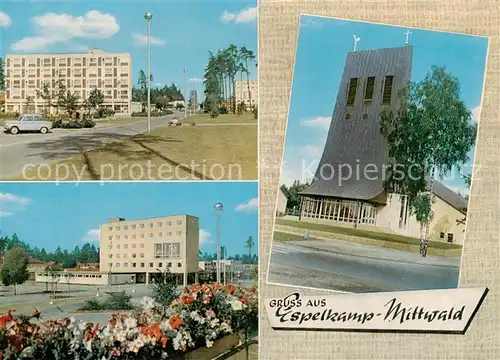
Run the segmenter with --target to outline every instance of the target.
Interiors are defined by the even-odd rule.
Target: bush
[[[155,301],[160,304],[165,306],[169,306],[174,299],[178,297],[178,291],[177,286],[174,281],[173,277],[168,269],[163,272],[158,271],[155,277],[153,282],[150,287],[152,291],[152,296]]]
[[[63,127],[63,123],[62,119],[57,118],[57,119],[52,120],[52,127],[55,128],[61,128]]]
[[[131,302],[131,296],[127,294],[123,291],[124,292],[109,293],[109,297],[104,300],[100,302],[96,299],[87,300],[84,304],[79,310],[89,311],[110,310],[131,310],[135,308]]]
[[[56,119],[52,120],[52,124],[53,128],[73,129],[90,128],[94,127],[96,124],[93,120],[87,117],[83,117],[85,118],[81,120],[74,120],[64,121],[61,119]]]
[[[112,109],[104,108],[100,108],[97,110],[96,117],[96,118],[100,118],[100,119],[113,116],[115,113]]]
[[[220,106],[222,107],[219,107],[219,113],[222,114],[228,114],[229,112],[228,108],[224,106]]]
[[[93,120],[87,117],[82,118],[84,119],[78,121],[82,128],[91,128],[95,126],[96,124]]]
[[[83,306],[79,308],[79,310],[90,311],[92,311],[103,310],[102,305],[100,302],[95,299],[86,300]]]
[[[127,294],[123,291],[124,292],[109,293],[110,297],[103,301],[102,306],[104,310],[131,310],[135,308],[131,302],[131,296]]]
[[[254,119],[258,119],[258,106],[255,106],[254,105],[253,110]]]

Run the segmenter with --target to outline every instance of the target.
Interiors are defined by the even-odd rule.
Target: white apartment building
[[[61,81],[68,90],[77,95],[81,103],[86,100],[93,89],[98,89],[104,94],[104,102],[102,106],[113,110],[117,113],[130,114],[132,91],[131,58],[129,53],[108,53],[99,49],[92,49],[88,53],[74,54],[24,54],[6,55],[5,60],[6,95],[5,102],[5,112],[11,113],[16,112],[32,112],[39,113],[47,111],[53,113],[57,111],[55,107],[48,108],[45,100],[38,95],[37,90],[41,91],[44,83],[48,84],[49,88],[54,92]]]
[[[163,271],[168,268],[180,284],[185,284],[198,282],[199,232],[199,218],[188,215],[172,215],[172,216],[133,220],[126,220],[122,218],[111,219],[106,223],[100,226],[100,271],[111,274],[133,274],[137,283],[149,283],[154,277],[158,270]]]
[[[235,80],[234,83],[233,90],[235,99],[237,105],[244,102],[248,109],[254,106],[258,106],[258,80],[249,80],[247,83],[247,80]]]

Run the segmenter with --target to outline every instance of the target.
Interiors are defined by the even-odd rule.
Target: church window
[[[383,84],[382,97],[382,104],[385,105],[389,105],[391,102],[392,93],[393,81],[394,77],[392,76],[386,76]]]
[[[452,233],[448,233],[448,243],[453,243],[453,235]]]
[[[347,105],[347,106],[351,106],[354,105],[355,101],[357,88],[358,84],[358,78],[351,78],[349,82],[348,88]]]
[[[367,104],[371,104],[373,99],[374,89],[375,81],[375,77],[368,77],[366,84],[364,98],[364,103]]]

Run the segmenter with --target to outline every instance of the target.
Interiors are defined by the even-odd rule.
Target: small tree
[[[68,296],[70,296],[70,289],[71,279],[76,276],[73,273],[65,271],[64,273],[64,277],[68,285]]]
[[[27,254],[23,248],[19,247],[14,247],[9,250],[5,253],[4,260],[4,264],[1,273],[2,282],[6,286],[14,285],[14,295],[18,294],[17,293],[17,285],[23,284],[25,282],[29,279],[29,273],[27,269],[29,259]]]
[[[52,92],[47,82],[42,82],[42,84],[41,89],[36,90],[38,97],[42,98],[44,100],[45,104],[44,110],[45,114],[47,114],[51,112],[51,108],[56,105],[55,104],[54,97]]]
[[[73,117],[74,113],[78,110],[80,106],[78,102],[79,98],[77,94],[76,93],[72,93],[68,90],[59,100],[59,102],[60,106],[64,108],[69,116]]]
[[[249,236],[245,243],[245,247],[248,249],[249,263],[251,263],[252,259],[252,249],[255,244],[253,239],[252,236]]]
[[[460,85],[458,79],[450,74],[442,67],[433,67],[423,81],[409,84],[408,88],[402,89],[399,94],[400,107],[395,115],[390,109],[382,110],[380,133],[387,139],[389,150],[390,165],[384,186],[389,193],[399,193],[407,196],[415,214],[415,206],[423,208],[422,201],[429,201],[426,207],[430,208],[433,201],[433,189],[436,173],[444,177],[455,167],[462,167],[469,159],[469,153],[474,144],[478,126],[471,121],[471,113],[464,102],[460,97]],[[421,239],[421,254],[425,258],[431,221],[425,217],[420,217],[425,223],[425,231]],[[427,192],[430,196],[419,196]]]
[[[95,88],[90,92],[90,93],[87,100],[89,108],[91,109],[95,109],[99,108],[99,106],[103,104],[104,100],[104,95],[99,89]]]
[[[165,306],[169,306],[174,299],[178,297],[178,290],[173,277],[168,268],[164,272],[158,270],[156,275],[150,287],[152,291],[152,296],[157,303]]]
[[[34,100],[32,96],[27,96],[25,102],[26,102],[27,112],[31,112],[31,110],[34,104]]]

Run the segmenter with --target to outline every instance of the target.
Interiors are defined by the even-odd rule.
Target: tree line
[[[32,246],[20,240],[17,234],[14,233],[11,237],[7,236],[0,237],[0,254],[4,254],[9,250],[16,247],[23,249],[29,256],[40,261],[47,262],[54,262],[62,264],[64,268],[74,268],[79,263],[87,264],[88,263],[99,263],[99,248],[93,244],[87,243],[80,248],[79,246],[75,246],[73,250],[69,251],[58,246],[54,252],[47,251],[45,248],[39,248],[35,246]]]
[[[151,87],[150,92],[150,103],[158,109],[163,109],[167,108],[169,103],[175,101],[184,101],[184,96],[180,88],[179,88],[173,83],[170,85],[164,85],[161,87]],[[142,105],[142,110],[145,111],[147,104],[147,99],[148,85],[147,76],[143,70],[140,69],[137,84],[132,89],[132,102],[140,102]],[[151,82],[153,82],[153,76],[151,73]]]
[[[256,57],[253,51],[244,46],[238,47],[231,43],[227,48],[217,51],[217,53],[209,52],[209,59],[205,69],[204,80],[204,91],[205,95],[204,110],[209,113],[213,118],[224,112],[230,111],[234,113],[244,109],[244,103],[240,104],[236,104],[234,89],[234,82],[238,73],[242,82],[244,74],[247,82],[248,102],[250,106],[252,98],[249,75],[251,66],[257,66],[255,62]]]

